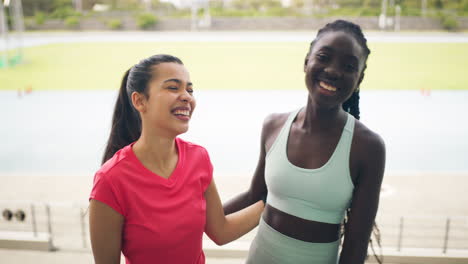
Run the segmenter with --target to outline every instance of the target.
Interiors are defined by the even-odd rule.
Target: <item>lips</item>
[[[191,114],[191,109],[188,107],[177,107],[173,109],[172,110],[171,112],[176,116],[180,118],[187,119],[189,119]]]
[[[190,115],[190,111],[186,110],[177,110],[173,112],[175,115],[179,115],[188,116]]]
[[[321,81],[319,81],[319,86],[324,89],[328,91],[335,92],[337,91],[337,88],[334,86],[325,82]]]

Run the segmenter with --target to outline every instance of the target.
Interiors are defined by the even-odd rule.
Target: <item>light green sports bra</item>
[[[267,203],[280,210],[287,213],[304,219],[333,224],[338,224],[343,221],[346,209],[350,206],[354,186],[350,176],[349,162],[350,152],[353,135],[355,120],[353,116],[349,114],[340,139],[330,159],[322,167],[315,169],[307,169],[296,166],[289,161],[287,155],[287,145],[290,129],[293,121],[301,109],[298,109],[290,114],[279,134],[266,156],[265,165],[265,178],[268,190]]]

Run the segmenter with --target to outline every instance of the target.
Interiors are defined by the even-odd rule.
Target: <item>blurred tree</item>
[[[362,7],[367,8],[380,8],[381,6],[382,1],[380,0],[363,0]]]
[[[363,2],[363,0],[337,0],[336,3],[341,7],[361,7]]]
[[[143,9],[144,7],[143,2],[142,4],[141,0],[108,0],[105,2],[110,2],[110,6],[114,9],[125,10],[132,10]]]
[[[234,0],[232,4],[235,8],[242,9],[246,9],[263,10],[275,7],[280,7],[282,3],[278,0]]]
[[[53,8],[54,8],[52,0],[22,0],[22,2],[23,12],[25,16],[32,16],[37,12],[41,11],[45,13],[49,13],[52,12]]]
[[[458,7],[462,10],[461,11],[466,13],[467,15],[468,13],[468,0],[464,0],[460,3],[460,7]]]
[[[303,8],[305,4],[305,0],[292,0],[291,5],[291,7],[297,9],[301,9]]]
[[[73,1],[71,0],[53,0],[53,7],[54,9],[65,8],[72,7],[73,9]]]
[[[444,5],[443,0],[434,0],[430,2],[430,5],[436,8],[437,9],[443,9]]]
[[[169,12],[176,10],[176,8],[174,4],[169,2],[162,2],[159,0],[152,0],[152,5],[153,9],[158,10]]]
[[[97,0],[81,0],[82,2],[83,11],[84,10],[92,10],[92,9],[94,5],[99,3],[101,1]]]

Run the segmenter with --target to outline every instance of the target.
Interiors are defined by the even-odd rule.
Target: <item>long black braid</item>
[[[352,35],[358,42],[363,49],[366,57],[365,58],[366,62],[370,52],[370,51],[367,45],[367,41],[360,27],[360,26],[348,21],[342,20],[338,20],[327,24],[322,28],[318,32],[314,41],[311,43],[309,51],[306,57],[306,61],[311,53],[312,48],[314,44],[321,36],[323,34],[327,32],[334,32],[339,31],[348,33]],[[372,233],[372,235],[369,242],[374,255],[378,263],[382,264],[383,260],[381,244],[381,237],[380,230],[375,221],[374,223]],[[359,120],[360,118],[359,101],[360,97],[358,88],[347,101],[344,102],[342,106],[344,110],[352,115]],[[351,210],[347,208],[346,216],[342,225],[341,236],[344,236]],[[374,248],[374,241],[373,237],[380,250],[380,254],[377,255]],[[366,64],[365,63],[362,74],[366,68]]]

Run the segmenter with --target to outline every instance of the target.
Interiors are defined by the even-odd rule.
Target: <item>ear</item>
[[[133,105],[138,112],[142,113],[146,111],[146,97],[142,94],[137,92],[133,92],[131,95],[131,100]]]
[[[306,72],[307,64],[308,66],[308,61],[312,51],[313,45],[316,40],[313,40],[310,44],[308,51],[305,58],[304,65],[304,73]]]
[[[359,78],[357,86],[358,88],[356,89],[359,89],[359,87],[362,81],[363,81],[364,75],[364,69],[361,73],[360,77]]]

